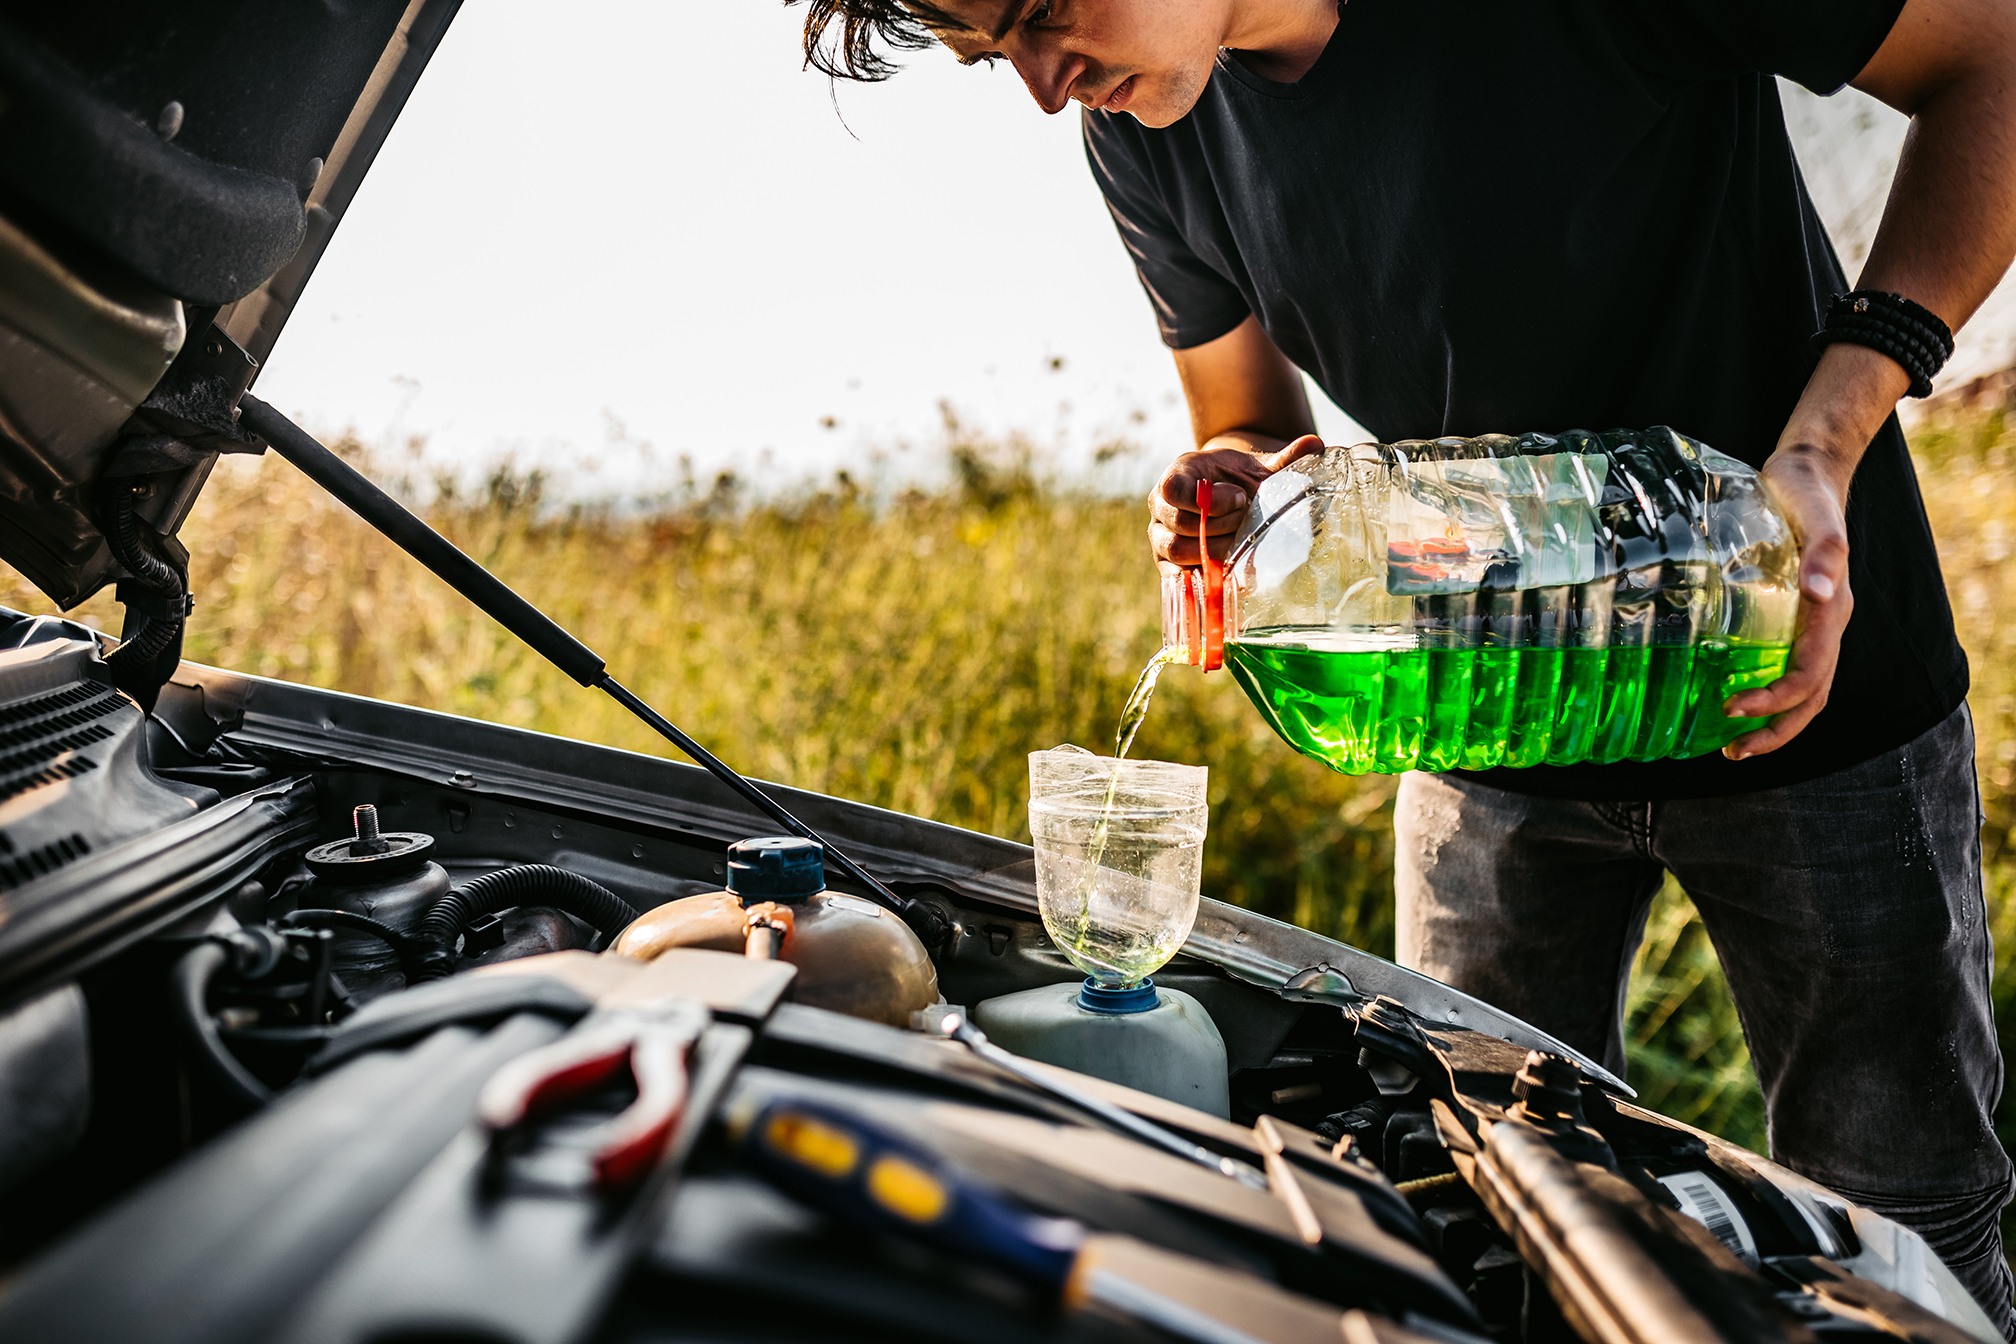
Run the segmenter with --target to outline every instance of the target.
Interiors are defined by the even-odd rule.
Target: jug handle
[[[1213,483],[1207,479],[1198,482],[1197,503],[1199,519],[1200,571],[1199,577],[1202,594],[1203,621],[1201,658],[1195,659],[1203,671],[1218,670],[1223,664],[1225,568],[1209,553],[1207,530],[1213,495]]]

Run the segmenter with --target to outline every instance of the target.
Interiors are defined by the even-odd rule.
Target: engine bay
[[[1203,1004],[1225,1044],[1225,1117],[1076,1076],[1081,1103],[959,1047],[909,1006],[920,988],[861,990],[914,934],[834,876],[832,897],[896,931],[873,951],[769,961],[689,941],[646,962],[604,953],[640,915],[719,903],[733,843],[759,825],[691,767],[436,714],[185,666],[150,714],[105,684],[90,631],[26,617],[7,624],[0,676],[7,753],[0,809],[0,975],[12,994],[0,1018],[2,1335],[38,1339],[764,1339],[1335,1338],[1488,1339],[1609,1338],[1591,1303],[1655,1289],[1626,1275],[1592,1298],[1561,1287],[1581,1251],[1562,1239],[1562,1211],[1594,1196],[1654,1219],[1637,1253],[1695,1283],[1692,1310],[1722,1338],[1796,1336],[1810,1317],[1837,1331],[1889,1333],[1816,1265],[1887,1274],[1886,1309],[1964,1338],[1922,1302],[1934,1278],[1870,1234],[1881,1223],[1758,1159],[1636,1108],[1568,1063],[1459,1022],[1472,1009],[1396,978],[1392,994],[1367,994],[1384,963],[1315,957],[1316,937],[1210,902],[1189,947],[1155,979]],[[840,834],[950,931],[921,964],[940,1015],[1077,977],[1037,917],[1023,848],[806,794],[790,804]],[[683,1033],[685,1102],[644,1175],[610,1186],[606,1134],[648,1103],[655,1086],[636,1061],[575,1090],[565,1106],[484,1130],[499,1076],[608,1026],[613,1013],[645,1040]],[[819,1176],[839,1149],[925,1176],[878,1203]],[[954,1221],[902,1221],[930,1193],[1022,1228],[1020,1260]],[[1135,1141],[1095,1108],[1103,1103],[1180,1138],[1220,1171]],[[669,990],[707,1010],[680,1027],[638,1006]],[[1241,1331],[1211,1337],[1186,1312]],[[1067,1239],[1068,1275],[1043,1246]]]

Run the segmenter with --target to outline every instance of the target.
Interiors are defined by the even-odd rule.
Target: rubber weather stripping
[[[272,406],[247,393],[240,402],[240,425],[266,441],[275,451],[378,531],[582,686],[603,691],[731,789],[747,803],[791,833],[823,845],[826,862],[867,889],[876,900],[905,919],[929,947],[942,941],[941,915],[934,907],[899,896],[834,845],[610,676],[602,658]]]

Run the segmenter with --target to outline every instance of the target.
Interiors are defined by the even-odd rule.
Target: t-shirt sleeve
[[[1634,28],[1651,65],[1668,73],[1704,77],[1756,71],[1782,75],[1823,96],[1839,91],[1867,65],[1894,26],[1904,0],[1629,0],[1612,11]],[[1613,0],[1597,0],[1599,8],[1608,8]]]
[[[1092,172],[1155,313],[1163,343],[1173,349],[1192,348],[1227,334],[1247,318],[1251,308],[1233,284],[1188,246],[1157,184],[1139,123],[1087,109],[1083,117],[1085,146]]]

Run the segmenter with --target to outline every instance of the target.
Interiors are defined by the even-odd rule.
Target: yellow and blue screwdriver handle
[[[1019,1206],[992,1187],[951,1169],[888,1127],[850,1112],[799,1097],[758,1102],[729,1116],[729,1137],[741,1156],[762,1175],[787,1192],[850,1224],[899,1235],[926,1236],[938,1249],[988,1262],[1046,1289],[1061,1291],[1071,1272],[1085,1230],[1075,1221],[1042,1216]]]
[[[1016,1274],[1072,1312],[1091,1311],[1149,1323],[1189,1344],[1430,1344],[1403,1331],[1374,1332],[1366,1315],[1295,1294],[1249,1273],[1152,1247],[1128,1237],[1093,1233],[1073,1220],[1037,1215],[985,1183],[954,1170],[890,1127],[851,1111],[803,1098],[769,1098],[732,1108],[726,1122],[732,1146],[755,1171],[803,1201],[853,1226],[921,1239],[940,1252],[973,1258]]]

